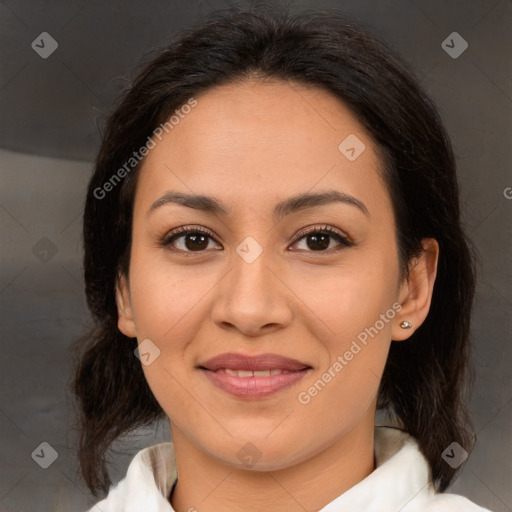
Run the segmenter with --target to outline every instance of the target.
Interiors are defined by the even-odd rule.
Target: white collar
[[[459,512],[483,512],[487,511],[463,497],[451,494],[436,494],[431,481],[428,463],[420,451],[414,438],[401,430],[391,427],[376,426],[375,431],[375,449],[376,469],[364,479],[328,504],[318,512],[412,512],[428,510],[434,512],[457,510]],[[130,464],[125,478],[116,486],[111,489],[107,497],[95,505],[89,512],[175,512],[168,500],[172,488],[177,478],[174,449],[172,442],[166,442],[146,448],[137,453]]]

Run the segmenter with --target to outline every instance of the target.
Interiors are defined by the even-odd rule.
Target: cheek
[[[392,287],[375,290],[375,283],[383,282],[371,279],[368,274],[364,279],[352,277],[339,278],[334,284],[342,285],[333,294],[317,295],[315,309],[321,312],[322,323],[329,326],[329,333],[324,336],[317,335],[325,350],[316,378],[309,385],[298,390],[297,397],[299,403],[304,405],[311,416],[322,418],[322,425],[331,425],[334,430],[345,421],[355,421],[368,411],[376,397],[391,341],[391,326],[396,313],[393,307]]]
[[[396,282],[398,278],[397,265],[393,264],[392,258],[374,258],[371,251],[360,251],[347,258],[343,265],[329,268],[325,267],[313,270],[307,269],[301,272],[294,268],[286,279],[298,297],[304,298],[304,307],[300,320],[308,321],[310,330],[314,330],[318,337],[327,340],[332,349],[340,350],[350,340],[354,339],[367,328],[373,326],[392,306],[396,297]],[[387,334],[390,330],[391,323],[387,321],[383,327],[379,321],[378,328]]]
[[[198,306],[215,283],[215,278],[211,272],[196,267],[172,265],[161,255],[156,256],[148,255],[139,257],[135,256],[132,261],[131,276],[132,303],[138,331],[141,336],[152,337],[163,342],[171,336],[174,340],[178,333],[182,332],[186,326],[190,327],[190,321],[198,316]]]
[[[175,265],[171,265],[162,257],[134,252],[130,272],[132,303],[139,343],[146,339],[151,340],[159,349],[158,355],[150,365],[141,365],[147,381],[155,397],[163,409],[178,422],[187,409],[192,409],[186,414],[195,417],[197,411],[190,407],[190,390],[188,384],[190,377],[187,373],[189,362],[186,357],[188,348],[196,337],[201,324],[200,317],[206,315],[204,296],[213,284],[212,278],[191,271],[192,267],[181,269]],[[176,419],[173,414],[179,414]]]
[[[386,259],[377,251],[367,250],[359,253],[338,268],[326,270],[323,274],[295,279],[293,287],[299,297],[307,297],[307,310],[301,318],[308,323],[307,327],[314,337],[322,342],[323,352],[320,381],[310,396],[323,396],[316,401],[319,409],[335,403],[343,410],[356,410],[374,398],[386,360],[391,340],[392,327],[395,316],[396,284],[398,277],[398,263],[394,261],[391,250]]]

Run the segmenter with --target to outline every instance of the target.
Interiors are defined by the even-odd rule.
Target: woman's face
[[[158,402],[169,417],[173,437],[180,435],[203,452],[239,468],[252,456],[261,470],[280,469],[314,456],[364,425],[373,427],[376,397],[391,339],[407,338],[397,324],[404,319],[398,311],[405,292],[400,277],[394,218],[389,194],[379,172],[381,164],[372,141],[350,111],[327,91],[276,81],[249,81],[215,88],[197,97],[197,105],[148,152],[139,177],[134,204],[133,233],[129,279],[118,288],[119,327],[126,335],[138,338],[145,376]],[[296,366],[287,366],[277,358],[265,357],[258,362],[227,357],[215,366],[208,360],[227,353],[247,356],[274,355],[295,360]],[[188,206],[172,200],[171,193],[189,197]],[[193,233],[174,233],[180,227]],[[247,373],[252,369],[269,373]]]

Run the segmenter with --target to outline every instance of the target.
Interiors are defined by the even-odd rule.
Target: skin
[[[424,253],[410,264],[410,275],[403,279],[399,266],[394,217],[390,196],[380,173],[381,160],[373,142],[359,122],[337,98],[322,89],[278,81],[253,79],[214,88],[196,97],[198,105],[149,152],[142,167],[135,196],[132,247],[129,275],[120,278],[117,290],[120,330],[127,336],[150,340],[160,349],[160,356],[143,369],[150,387],[169,418],[179,478],[170,502],[177,512],[193,510],[213,512],[241,510],[286,512],[319,510],[374,471],[374,424],[377,392],[391,341],[403,342],[420,326],[429,311],[439,249],[434,239],[424,239]],[[301,381],[268,397],[252,401],[234,397],[213,386],[195,366],[224,351],[248,354],[274,353],[297,359],[314,368]],[[403,309],[307,404],[299,403],[297,393],[308,390],[364,330],[376,322],[396,301]],[[277,221],[271,217],[275,204],[294,195],[336,190],[354,197],[367,207],[367,215],[352,204],[336,202],[297,211]],[[170,190],[216,197],[231,212],[226,216],[168,203],[147,214],[152,204]],[[166,247],[160,243],[170,231],[181,226],[206,228],[213,234],[199,251],[182,236]],[[322,249],[297,232],[306,226],[320,232],[326,224],[355,243],[346,247],[330,236],[328,248]],[[350,134],[355,134],[367,147],[355,161],[349,161],[337,147]],[[254,238],[264,251],[250,264],[235,251],[248,235]],[[250,442],[258,448],[260,458],[254,466],[247,467],[236,454]],[[399,328],[403,319],[413,323],[413,329]]]

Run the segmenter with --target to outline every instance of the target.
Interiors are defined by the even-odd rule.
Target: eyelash
[[[292,245],[298,242],[307,236],[313,234],[320,234],[329,235],[341,244],[333,250],[307,251],[306,252],[331,254],[339,250],[344,247],[350,247],[354,245],[354,243],[326,224],[322,227],[316,226],[312,228],[305,228],[298,233],[295,240]],[[160,246],[165,248],[171,245],[172,242],[181,237],[188,234],[201,234],[211,238],[214,242],[218,244],[217,240],[210,231],[200,227],[184,227],[182,226],[166,234],[160,242]],[[171,250],[185,254],[187,256],[194,253],[203,253],[206,251],[184,251],[180,249],[172,248]]]

